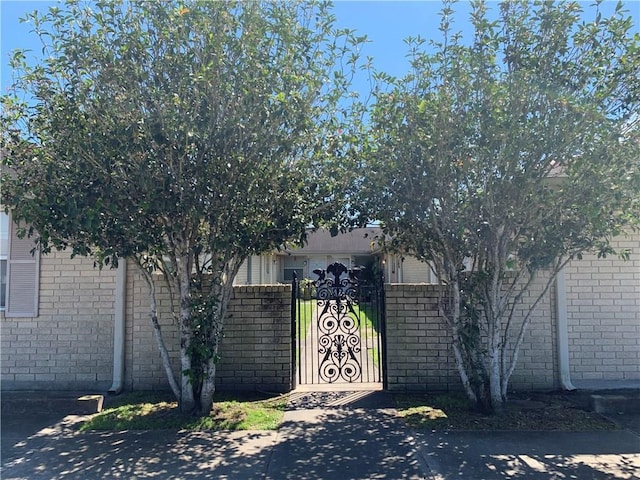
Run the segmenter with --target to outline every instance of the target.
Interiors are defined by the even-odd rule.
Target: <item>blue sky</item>
[[[439,22],[440,1],[336,1],[334,11],[339,26],[352,28],[369,37],[370,42],[363,47],[362,55],[373,57],[376,68],[399,77],[407,71],[408,63],[406,59],[407,47],[403,41],[406,37],[420,35],[425,38],[439,38],[440,33],[437,29]],[[0,12],[1,32],[0,37],[2,90],[5,91],[11,80],[11,72],[8,66],[9,52],[16,48],[24,48],[33,49],[36,54],[39,50],[38,39],[30,32],[31,26],[19,23],[18,18],[35,9],[43,10],[56,3],[51,1],[0,0]],[[465,1],[461,1],[455,8],[465,16],[459,16],[455,28],[469,34],[469,28],[465,18],[470,5]],[[625,1],[626,8],[634,18],[635,31],[640,31],[640,0]],[[593,18],[594,8],[590,0],[583,3],[583,7],[586,12],[586,18]],[[616,1],[605,1],[601,8],[604,14],[613,11]],[[497,9],[497,3],[490,3],[490,8]]]

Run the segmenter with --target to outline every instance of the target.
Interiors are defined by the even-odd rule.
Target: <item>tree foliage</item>
[[[365,217],[380,220],[394,247],[431,264],[445,286],[442,309],[451,327],[458,370],[469,397],[485,410],[499,411],[506,400],[509,382],[532,311],[566,262],[590,250],[610,254],[609,240],[640,216],[639,132],[640,72],[639,37],[631,33],[632,24],[620,3],[611,18],[602,17],[596,5],[594,18],[584,19],[579,2],[531,2],[525,0],[498,4],[499,11],[492,19],[484,2],[474,2],[469,20],[474,28],[473,38],[467,40],[453,31],[454,9],[446,3],[441,18],[442,40],[426,44],[420,39],[409,39],[412,70],[402,80],[379,75],[389,86],[376,92],[363,194],[359,206]],[[522,305],[522,299],[535,285],[533,302],[521,318],[516,312]]]
[[[3,179],[2,202],[12,210],[14,219],[26,221],[43,252],[69,247],[73,255],[92,255],[100,265],[114,264],[121,258],[134,258],[150,285],[152,317],[170,382],[184,409],[206,414],[210,408],[218,346],[234,276],[247,256],[275,249],[291,238],[301,239],[307,226],[316,219],[331,216],[332,201],[339,198],[339,184],[319,182],[331,158],[328,153],[343,141],[337,131],[351,122],[348,104],[344,99],[357,58],[357,44],[362,41],[351,32],[336,30],[329,4],[318,2],[171,2],[73,1],[27,17],[43,44],[43,59],[35,64],[21,51],[13,52],[14,86],[2,99],[4,163],[12,172]],[[157,272],[161,272],[181,302],[173,310],[179,321],[181,344],[181,381],[175,379],[160,332],[155,305]]]

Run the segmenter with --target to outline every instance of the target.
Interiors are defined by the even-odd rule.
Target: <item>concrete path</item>
[[[293,479],[427,479],[428,467],[423,463],[412,437],[392,412],[381,409],[328,409],[301,410],[286,412],[268,469],[267,480]]]
[[[11,479],[198,479],[394,479],[463,480],[524,479],[528,480],[569,479],[640,479],[640,434],[629,429],[619,431],[578,433],[528,432],[412,432],[395,417],[387,393],[358,393],[317,403],[294,400],[278,432],[176,432],[172,431],[93,433],[78,433],[77,427],[87,416],[59,411],[17,416],[3,411],[0,479]],[[617,418],[623,423],[638,424],[637,416]]]

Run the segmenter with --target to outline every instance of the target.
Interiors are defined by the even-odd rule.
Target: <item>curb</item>
[[[612,394],[608,395],[604,394],[592,394],[590,397],[590,406],[593,411],[600,414],[617,414],[621,413],[628,414],[640,414],[640,394],[637,393],[629,394]]]
[[[1,409],[3,414],[27,414],[42,413],[63,412],[67,414],[75,414],[82,415],[93,414],[101,412],[104,404],[104,396],[100,394],[59,396],[45,393],[25,392],[21,394],[13,393],[9,395],[3,393],[1,401]]]

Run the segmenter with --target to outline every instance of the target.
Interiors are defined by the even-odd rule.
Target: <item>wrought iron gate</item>
[[[384,384],[384,365],[385,353],[384,330],[384,294],[382,278],[375,276],[373,281],[361,280],[363,269],[359,267],[348,269],[343,263],[333,263],[324,270],[313,270],[318,279],[311,281],[301,281],[294,277],[292,307],[294,346],[293,361],[297,385],[306,385],[371,383]]]

